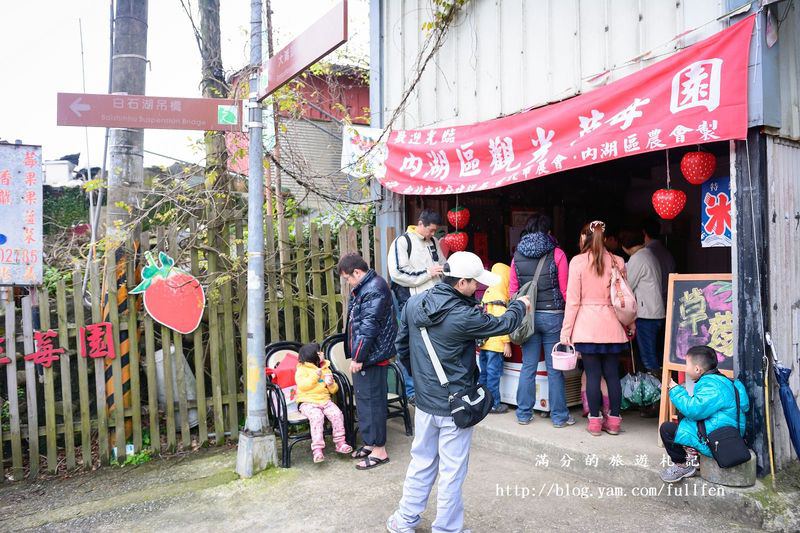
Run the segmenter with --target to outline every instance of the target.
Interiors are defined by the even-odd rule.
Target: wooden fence
[[[0,395],[5,400],[0,418],[0,461],[5,479],[19,480],[43,471],[58,472],[107,464],[116,456],[121,463],[127,454],[148,450],[154,454],[237,440],[246,412],[246,284],[245,221],[228,221],[213,229],[202,228],[193,220],[185,227],[158,227],[135,236],[116,252],[90,265],[88,291],[82,295],[83,272],[75,272],[70,283],[62,279],[49,294],[44,288],[0,288],[1,338],[6,379],[0,379]],[[266,309],[268,343],[280,340],[319,341],[342,329],[347,287],[342,288],[335,267],[340,254],[357,250],[382,274],[386,266],[379,243],[394,239],[394,229],[382,233],[371,227],[343,228],[336,237],[327,226],[318,227],[284,219],[281,243],[271,231],[266,234]],[[206,289],[207,301],[202,323],[193,333],[184,336],[156,322],[142,310],[140,295],[130,295],[147,251],[166,251],[181,269],[192,272]],[[81,347],[81,327],[110,321],[116,357],[91,359]],[[58,359],[47,365],[41,343],[36,343],[37,332],[55,331],[52,346]],[[128,283],[119,292],[113,283],[104,291],[104,278],[126,277]]]

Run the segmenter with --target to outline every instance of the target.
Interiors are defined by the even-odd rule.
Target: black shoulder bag
[[[751,459],[750,451],[740,433],[739,426],[740,401],[739,394],[734,381],[730,380],[734,390],[736,401],[736,426],[723,426],[707,434],[704,420],[698,421],[698,437],[709,446],[712,455],[721,468],[730,468],[747,462]]]
[[[493,405],[493,396],[486,386],[479,384],[456,391],[452,391],[444,370],[432,344],[426,328],[420,327],[422,337],[438,379],[442,387],[446,388],[448,392],[450,411],[456,425],[461,428],[468,428],[478,423],[488,415]]]

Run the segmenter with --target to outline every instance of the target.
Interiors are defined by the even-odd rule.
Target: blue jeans
[[[533,407],[535,402],[535,385],[536,373],[542,349],[544,349],[548,378],[548,401],[550,405],[550,413],[553,424],[563,424],[569,419],[569,411],[566,405],[565,385],[563,372],[553,369],[551,353],[553,346],[559,341],[564,314],[560,313],[553,313],[537,312],[534,316],[534,333],[528,341],[522,346],[523,360],[517,393],[517,407],[516,415],[519,420],[529,420],[532,416]]]
[[[404,378],[405,384],[406,397],[410,399],[415,396],[415,390],[414,385],[413,378],[403,364],[398,360],[398,365],[402,372]]]
[[[647,370],[657,369],[661,367],[661,358],[659,354],[659,338],[663,339],[663,332],[665,324],[665,319],[652,319],[636,318],[636,338],[640,357]]]
[[[480,350],[479,363],[480,370],[479,383],[484,384],[489,390],[493,397],[493,407],[498,407],[500,404],[500,381],[503,371],[503,354],[499,352],[484,350]]]

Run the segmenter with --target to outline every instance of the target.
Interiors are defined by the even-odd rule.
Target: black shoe
[[[507,412],[509,409],[507,405],[501,403],[497,406],[492,408],[490,412],[493,414],[501,414]]]

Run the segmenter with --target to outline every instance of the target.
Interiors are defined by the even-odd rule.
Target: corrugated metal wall
[[[302,202],[304,207],[319,211],[329,207],[330,202],[314,191],[318,191],[330,197],[348,199],[351,195],[348,177],[339,171],[341,167],[342,132],[340,124],[330,121],[309,121],[293,119],[280,121],[285,130],[279,133],[282,151],[281,158],[282,164],[288,168],[298,170],[300,175],[310,175],[318,177],[310,183],[300,184],[289,175],[282,175],[282,185],[284,189],[289,189],[297,200]]]
[[[423,74],[397,127],[406,128],[467,124],[509,114],[588,91],[599,86],[588,81],[595,75],[609,69],[616,69],[598,82],[604,84],[647,66],[675,49],[698,41],[722,29],[723,24],[714,20],[726,10],[721,0],[470,0],[451,28],[442,47]],[[385,47],[383,83],[387,121],[399,103],[403,90],[416,78],[415,59],[425,38],[421,25],[432,19],[430,0],[384,0],[384,21]],[[705,24],[703,28],[657,52],[652,58],[621,68],[617,68],[632,58],[659,46],[684,31]]]
[[[796,1],[791,3],[783,2],[776,5],[774,10],[779,18],[785,17],[780,24],[778,32],[779,36],[778,44],[779,48],[778,61],[780,80],[781,110],[781,127],[778,134],[783,137],[800,140],[800,7]]]
[[[777,137],[768,136],[767,141],[769,243],[770,256],[769,261],[770,298],[769,307],[771,332],[778,356],[784,365],[792,368],[791,386],[796,398],[800,395],[800,143]],[[780,401],[776,398],[772,404],[774,425],[774,442],[775,458],[778,465],[783,466],[796,456],[792,451]]]

